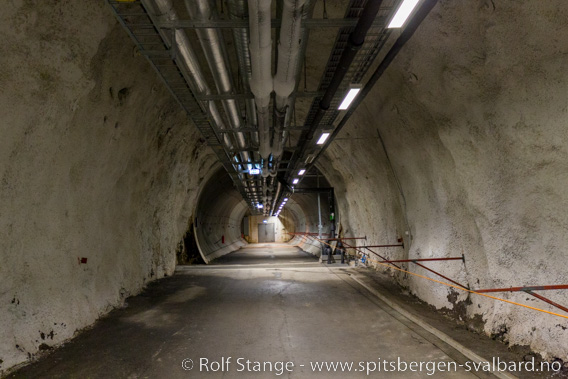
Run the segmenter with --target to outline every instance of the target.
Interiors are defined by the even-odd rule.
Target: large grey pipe
[[[298,67],[301,64],[300,59],[300,51],[302,36],[302,31],[301,27],[303,12],[303,8],[307,0],[283,0],[282,19],[278,44],[278,52],[277,71],[274,80],[274,89],[276,96],[276,108],[283,111],[286,107],[290,96],[296,87]]]
[[[235,93],[233,80],[229,65],[229,60],[225,45],[224,39],[220,29],[212,28],[197,28],[196,32],[210,69],[213,75],[213,79],[220,94],[231,94]],[[195,20],[204,21],[214,20],[218,19],[214,0],[185,0],[186,7],[191,18]],[[240,113],[238,105],[234,99],[221,100],[231,127],[237,129],[242,126]],[[241,149],[246,147],[246,140],[243,133],[235,133],[235,137],[238,145]],[[241,152],[242,162],[250,162],[248,152]]]
[[[252,78],[252,72],[250,52],[248,44],[249,42],[249,35],[248,28],[233,28],[232,30],[239,67],[242,88],[245,93],[250,92],[250,82]],[[246,0],[227,0],[228,15],[230,19],[244,20],[248,20],[248,10]],[[245,105],[247,126],[254,129],[258,126],[255,102],[254,98],[245,99]],[[250,132],[250,139],[255,146],[259,146],[259,140],[258,131]],[[250,158],[254,161],[260,161],[259,153],[253,152]],[[258,191],[256,182],[252,182],[250,187],[256,192]]]
[[[182,65],[180,65],[180,69],[186,80],[194,92],[200,95],[210,95],[211,91],[205,79],[205,77],[200,67],[197,57],[193,51],[186,33],[180,29],[176,29],[174,33],[176,49],[181,59]],[[146,9],[162,20],[167,21],[173,21],[178,20],[178,16],[174,8],[171,0],[141,0]],[[226,127],[222,117],[216,105],[212,100],[207,102],[199,102],[205,111],[209,113],[213,121],[219,129],[225,129]],[[233,148],[231,140],[227,133],[223,133],[224,143],[229,150]]]
[[[252,72],[250,51],[248,46],[249,40],[249,35],[248,28],[233,28],[233,37],[238,60],[239,68],[241,75],[241,83],[245,92],[250,92],[250,82],[252,79]],[[248,10],[246,0],[228,0],[227,3],[229,18],[239,20],[248,20]],[[257,119],[255,101],[253,97],[245,101],[248,127],[257,128]],[[258,132],[251,132],[251,137],[255,145],[259,144]]]
[[[311,0],[283,0],[282,20],[279,37],[278,48],[278,61],[277,70],[274,80],[274,89],[276,97],[275,127],[274,142],[272,152],[275,161],[278,161],[282,155],[286,136],[286,129],[290,123],[293,100],[291,96],[296,88],[299,81],[299,75],[303,57],[305,53],[306,41],[308,37],[308,28],[301,28],[302,18],[308,18]]]
[[[271,70],[271,58],[272,54],[271,43],[271,0],[248,0],[249,15],[251,63],[252,69],[252,77],[250,83],[251,90],[254,95],[258,118],[259,140],[259,152],[265,164],[265,166],[271,152],[270,145],[270,117],[269,113],[270,95],[273,89],[273,84]],[[263,167],[262,174],[265,178],[268,174],[266,167]]]

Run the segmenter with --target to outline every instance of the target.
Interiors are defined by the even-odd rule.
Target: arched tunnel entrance
[[[321,244],[312,238],[305,238],[306,234],[316,236],[321,239],[328,238],[331,226],[330,214],[329,191],[317,192],[318,188],[329,189],[331,185],[322,173],[315,167],[304,174],[304,180],[301,188],[297,188],[289,197],[283,198],[281,205],[273,215],[265,215],[262,208],[251,209],[234,187],[233,183],[226,171],[219,167],[212,172],[204,181],[199,192],[192,231],[199,251],[203,259],[207,263],[249,244],[272,242],[296,245],[316,256],[321,255]],[[302,192],[308,188],[311,192]],[[338,218],[338,211],[334,217]],[[333,209],[337,209],[336,203]]]

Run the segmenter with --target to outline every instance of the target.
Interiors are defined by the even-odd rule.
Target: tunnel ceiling
[[[138,52],[146,57],[213,150],[253,213],[276,214],[282,201],[295,187],[311,185],[301,173],[315,165],[318,157],[329,144],[351,114],[337,109],[351,90],[364,88],[372,80],[371,69],[381,68],[377,61],[393,30],[403,30],[415,20],[395,23],[406,4],[417,2],[397,0],[372,1],[360,0],[318,2],[314,0],[264,2],[232,0],[226,2],[205,0],[193,1],[143,0],[139,2],[106,0],[137,45]],[[432,6],[436,1],[423,1],[421,7]]]

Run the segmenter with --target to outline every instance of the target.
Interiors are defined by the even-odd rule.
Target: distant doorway
[[[258,242],[260,243],[275,242],[275,232],[274,223],[259,223],[258,226]]]

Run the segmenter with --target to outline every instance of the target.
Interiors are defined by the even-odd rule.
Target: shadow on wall
[[[176,252],[176,264],[181,265],[204,264],[205,262],[199,251],[197,244],[193,223],[190,223],[188,229],[179,243],[178,248]]]

